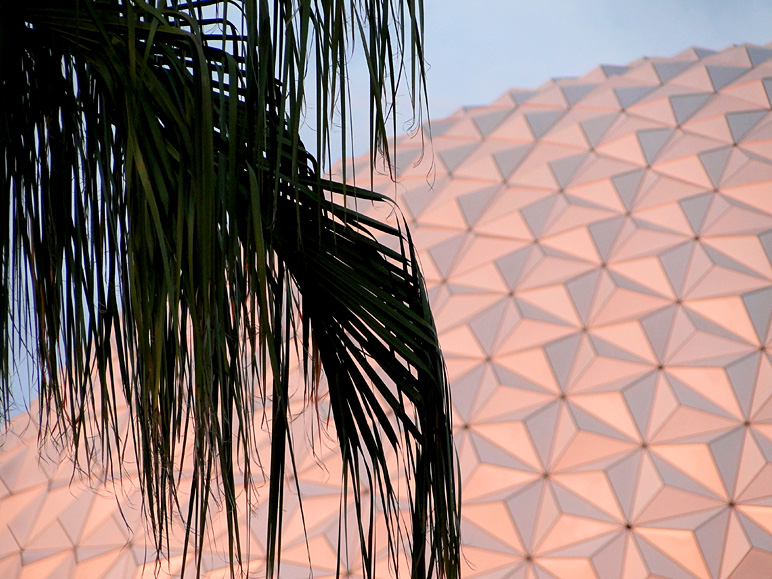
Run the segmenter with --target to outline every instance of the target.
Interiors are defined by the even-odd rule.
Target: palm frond
[[[357,41],[367,60],[370,81],[372,149],[388,155],[387,137],[396,129],[391,112],[400,82],[408,78],[417,111],[422,97],[421,5],[412,0],[296,1],[287,0],[156,2],[137,0],[32,1],[10,5],[0,21],[0,137],[2,145],[0,250],[0,397],[5,415],[9,406],[9,361],[13,359],[13,331],[32,323],[40,362],[40,401],[44,432],[67,443],[86,467],[93,450],[121,463],[127,443],[136,449],[146,512],[160,553],[177,503],[176,457],[185,445],[195,449],[187,522],[191,529],[205,524],[210,496],[222,493],[233,561],[241,560],[235,475],[240,470],[248,481],[255,455],[253,416],[267,407],[272,434],[266,559],[268,576],[278,575],[285,470],[293,468],[289,405],[289,368],[298,351],[303,358],[309,400],[316,396],[322,364],[344,465],[344,480],[351,481],[358,510],[365,486],[379,492],[395,566],[400,549],[411,551],[413,577],[459,575],[459,501],[452,442],[447,381],[422,278],[405,224],[381,224],[352,208],[351,201],[387,203],[383,196],[325,178],[299,139],[308,66],[316,69],[318,151],[329,155],[330,123],[339,107],[346,122],[347,62]],[[412,529],[408,538],[400,530],[398,497],[385,459],[389,449],[399,450],[412,486],[409,503]],[[364,569],[373,576],[374,548],[367,522],[373,520],[373,501],[357,516]],[[126,401],[133,415],[128,441],[117,420],[117,406]],[[199,552],[205,533],[190,534],[191,547]]]

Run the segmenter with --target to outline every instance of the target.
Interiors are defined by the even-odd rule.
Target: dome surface
[[[432,143],[422,158],[421,138],[399,138],[395,157],[399,182],[377,176],[374,188],[396,197],[418,246],[453,389],[454,422],[463,491],[464,578],[742,579],[768,576],[772,567],[772,356],[772,48],[747,45],[712,51],[693,48],[671,58],[644,58],[623,66],[602,66],[579,78],[553,80],[532,91],[509,91],[489,106],[466,108],[431,125]],[[130,474],[116,490],[111,483],[71,484],[67,463],[39,462],[35,430],[15,420],[0,456],[0,577],[141,577],[146,550]],[[335,575],[339,502],[336,452],[321,452],[330,472],[322,477],[310,452],[300,457],[299,481],[314,493],[304,499],[310,547],[307,551],[296,507],[287,507],[283,577],[308,577],[310,556],[315,578]],[[225,574],[222,553],[227,546],[215,516],[212,553],[203,566],[213,577]],[[258,577],[264,523],[257,512],[246,532]],[[159,571],[174,575],[183,555],[172,540],[172,560]]]

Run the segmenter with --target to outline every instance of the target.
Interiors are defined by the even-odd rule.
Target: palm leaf
[[[309,401],[318,397],[320,363],[326,376],[331,410],[344,463],[343,476],[353,490],[364,569],[373,576],[375,549],[371,536],[374,500],[365,511],[359,494],[367,487],[378,492],[388,528],[388,548],[396,564],[401,549],[411,552],[412,576],[458,576],[459,518],[447,381],[422,278],[405,223],[383,224],[352,209],[351,199],[386,204],[383,196],[325,178],[298,138],[305,96],[304,79],[309,65],[317,70],[318,151],[329,156],[330,120],[340,105],[345,134],[346,63],[354,41],[360,42],[367,61],[371,88],[371,146],[387,155],[388,115],[409,58],[416,107],[422,97],[421,6],[412,2],[198,1],[149,4],[140,0],[50,2],[35,0],[7,7],[0,24],[1,99],[0,130],[4,168],[0,175],[4,215],[0,216],[0,397],[5,415],[9,407],[9,379],[15,333],[31,329],[36,336],[44,433],[72,446],[76,460],[87,467],[94,452],[122,464],[127,445],[135,447],[147,517],[160,553],[178,505],[179,449],[195,448],[187,517],[190,547],[200,553],[211,496],[221,496],[225,508],[232,562],[241,560],[235,474],[240,470],[248,481],[257,452],[252,431],[255,413],[266,407],[272,429],[266,563],[268,576],[278,575],[285,472],[294,468],[289,405],[289,369],[298,353],[302,356]],[[406,538],[399,525],[399,497],[385,459],[390,448],[401,453],[411,487],[409,505],[412,529]],[[119,427],[116,407],[128,402],[132,418],[128,434]]]

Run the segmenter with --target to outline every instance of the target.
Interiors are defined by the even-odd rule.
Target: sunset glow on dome
[[[485,107],[466,108],[431,124],[431,142],[405,136],[396,143],[397,185],[386,176],[376,176],[375,189],[396,197],[418,248],[453,389],[454,423],[463,492],[463,578],[750,579],[767,576],[772,568],[772,133],[772,48],[747,45],[720,50],[690,49],[672,58],[644,58],[623,66],[601,66],[578,78],[552,80],[533,91],[513,90]],[[12,423],[0,455],[0,577],[135,577],[154,574],[152,545],[147,547],[138,508],[139,485],[128,471],[124,483],[71,482],[71,464],[38,460],[37,431],[23,415]],[[334,576],[337,563],[340,456],[331,448],[299,451],[298,462],[309,548],[296,504],[288,499],[281,577],[309,577],[309,557],[314,578]],[[249,576],[261,577],[264,527],[258,506],[241,536],[249,551]],[[209,532],[213,540],[203,576],[226,575],[224,525],[215,514]],[[171,537],[171,560],[160,567],[160,576],[174,575],[182,561],[181,537]],[[388,575],[388,554],[383,550],[383,577]]]

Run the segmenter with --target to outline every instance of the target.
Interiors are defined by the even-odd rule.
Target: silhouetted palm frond
[[[424,286],[408,233],[400,224],[379,223],[352,209],[351,197],[374,203],[388,202],[380,195],[325,179],[299,139],[306,69],[315,70],[318,150],[328,152],[331,116],[339,107],[346,120],[347,62],[354,40],[362,47],[370,71],[372,150],[386,151],[388,111],[404,76],[418,100],[422,86],[421,7],[412,0],[254,1],[31,0],[4,4],[0,22],[0,139],[3,168],[0,172],[0,393],[4,415],[8,413],[10,363],[15,355],[13,333],[31,326],[40,362],[40,401],[44,432],[67,440],[85,467],[91,447],[121,464],[127,447],[135,447],[147,515],[160,552],[176,505],[180,447],[195,449],[188,525],[204,524],[211,494],[222,493],[233,561],[240,560],[235,472],[249,476],[257,453],[252,432],[254,413],[266,412],[271,431],[267,573],[278,575],[285,470],[293,468],[289,432],[290,365],[299,351],[312,401],[323,369],[346,478],[357,496],[368,487],[379,492],[383,512],[395,514],[401,506],[385,460],[390,448],[399,449],[411,487],[409,503],[413,534],[404,538],[397,515],[386,517],[389,551],[396,562],[400,549],[410,550],[413,576],[458,576],[459,517],[447,382]],[[358,517],[364,569],[372,576],[374,554],[365,512]],[[116,407],[128,402],[133,421],[127,434],[117,422]],[[201,532],[190,547],[200,551]]]

